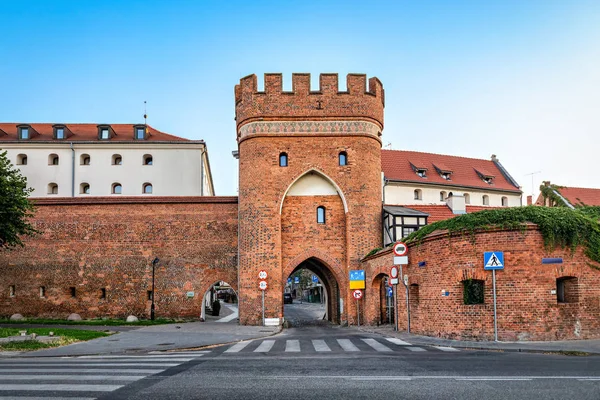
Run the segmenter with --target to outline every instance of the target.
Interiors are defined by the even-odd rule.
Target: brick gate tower
[[[235,88],[236,115],[239,167],[239,302],[241,324],[260,325],[262,316],[261,292],[258,286],[258,272],[263,269],[268,272],[268,288],[265,293],[265,317],[282,319],[283,315],[283,292],[288,276],[301,267],[308,269],[320,278],[326,291],[327,319],[337,323],[347,321],[354,324],[356,310],[348,285],[349,270],[360,268],[360,261],[371,249],[381,246],[381,134],[383,126],[384,92],[381,82],[376,78],[367,79],[365,75],[351,73],[347,77],[347,91],[338,91],[338,74],[321,74],[319,91],[310,91],[310,74],[292,74],[292,92],[283,92],[281,74],[265,74],[265,92],[257,92],[257,78],[255,74],[243,78]]]

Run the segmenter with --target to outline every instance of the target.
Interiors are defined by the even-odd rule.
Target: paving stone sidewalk
[[[377,327],[371,326],[351,327],[348,329],[354,329],[365,332],[378,334],[389,337],[395,337],[415,345],[425,345],[444,346],[460,348],[511,351],[532,352],[583,352],[593,354],[600,354],[600,339],[586,340],[548,341],[547,342],[535,341],[504,342],[486,341],[476,341],[454,340],[409,334],[404,331],[400,331],[396,332],[391,325],[384,325]]]

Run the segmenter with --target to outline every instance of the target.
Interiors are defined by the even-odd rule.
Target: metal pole
[[[493,292],[494,312],[494,329],[495,341],[498,341],[497,320],[497,315],[496,294],[496,279],[495,270],[492,270],[493,280]]]
[[[360,326],[360,318],[359,303],[359,299],[357,299],[357,326]]]
[[[151,316],[151,320],[155,320],[155,264],[156,264],[153,260],[152,265],[152,289]]]
[[[394,285],[393,285],[394,305],[394,325],[395,331],[398,331],[398,315],[397,296],[397,284],[396,284]]]
[[[265,292],[266,291],[262,290],[262,325],[265,326],[265,307],[264,302]]]
[[[410,313],[409,294],[408,286],[405,282],[404,284],[406,292],[406,298],[407,316],[407,333],[410,333]]]

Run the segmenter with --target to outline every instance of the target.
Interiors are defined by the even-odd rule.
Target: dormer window
[[[452,170],[440,163],[435,163],[434,166],[436,170],[442,179],[447,180],[451,180],[451,176],[453,172]]]
[[[101,140],[110,140],[113,135],[113,133],[110,126],[108,125],[98,125],[98,138]]]
[[[427,176],[427,170],[429,169],[421,164],[410,162],[409,162],[411,167],[413,170],[418,176],[422,178],[426,178]]]
[[[138,125],[134,126],[134,139],[137,140],[145,140],[146,138],[146,126],[144,125]]]
[[[493,185],[495,176],[490,173],[487,171],[481,168],[480,168],[475,169],[475,170],[479,177],[486,183],[490,185]]]
[[[55,124],[57,125],[53,125],[53,135],[54,139],[59,140],[63,140],[65,139],[69,136],[69,132],[65,125]]]
[[[27,140],[30,139],[30,128],[28,127],[20,127],[19,130],[19,139],[23,140]]]

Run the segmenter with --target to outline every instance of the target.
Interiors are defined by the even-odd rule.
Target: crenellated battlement
[[[292,91],[283,91],[283,78],[281,73],[269,73],[264,75],[264,91],[258,91],[256,74],[248,75],[240,80],[240,84],[235,86],[236,118],[238,131],[241,126],[254,121],[285,120],[309,120],[313,121],[330,120],[361,120],[375,123],[383,130],[384,89],[381,82],[375,77],[368,79],[368,88],[366,74],[348,74],[346,78],[347,91],[338,91],[338,73],[328,73],[320,74],[319,83],[319,90],[313,91],[310,86],[310,73],[292,73]]]

